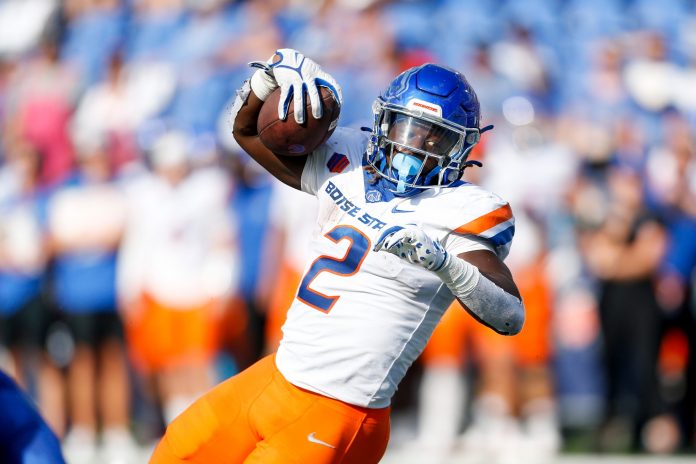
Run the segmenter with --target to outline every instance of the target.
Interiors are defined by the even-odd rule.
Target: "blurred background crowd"
[[[525,299],[529,318],[521,336],[508,339],[475,327],[460,308],[449,309],[427,350],[406,379],[395,400],[392,448],[429,453],[427,463],[453,452],[487,455],[536,451],[693,453],[696,446],[696,8],[694,0],[390,0],[0,0],[0,365],[27,390],[62,441],[70,463],[142,462],[136,447],[148,447],[179,412],[212,385],[248,365],[277,346],[284,314],[302,273],[309,234],[314,224],[314,198],[277,184],[243,153],[231,138],[227,110],[236,89],[250,74],[247,62],[267,59],[276,48],[295,47],[325,67],[343,86],[342,126],[371,126],[371,102],[398,72],[425,62],[439,62],[463,71],[478,93],[485,124],[496,124],[471,156],[484,162],[484,169],[471,168],[465,175],[510,201],[518,223],[509,263]]]

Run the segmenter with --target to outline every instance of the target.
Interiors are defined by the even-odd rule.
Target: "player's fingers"
[[[265,62],[259,61],[253,61],[248,63],[248,66],[255,68],[264,70],[268,75],[272,76],[272,70],[270,66]]]
[[[316,119],[320,119],[323,114],[323,108],[322,101],[319,90],[316,84],[312,83],[305,86],[312,111],[312,116]]]
[[[341,105],[343,101],[341,88],[337,82],[335,81],[333,77],[326,73],[322,72],[319,77],[315,80],[318,86],[326,87],[332,94],[335,100]]]
[[[281,92],[278,104],[278,113],[279,119],[284,120],[286,119],[288,111],[290,100],[293,95],[293,86],[285,85],[281,87]]]
[[[417,240],[416,235],[417,237],[417,231],[411,230],[407,230],[404,235],[405,240],[409,243],[413,243]]]
[[[401,251],[403,244],[403,237],[395,237],[395,233],[394,236],[389,237],[385,242],[384,248],[388,251],[393,252],[397,251]]]
[[[393,235],[395,234],[391,234],[385,238],[381,245],[381,248],[385,250],[390,251],[394,244]]]
[[[404,228],[400,226],[393,226],[384,230],[378,239],[374,247],[374,251],[378,251],[384,248],[384,244],[388,237],[389,237],[396,232]]]
[[[391,234],[386,237],[384,241],[380,242],[378,245],[379,248],[375,251],[379,251],[379,249],[394,253],[397,249],[401,247],[401,239],[395,236],[395,234]]]
[[[295,120],[298,124],[302,124],[305,120],[305,100],[304,83],[299,82],[301,83],[293,84],[294,92],[293,100],[294,108],[294,114]]]
[[[383,239],[382,239],[375,244],[373,248],[373,251],[377,252],[384,249],[384,245],[386,241],[386,237]]]
[[[406,239],[407,230],[401,229],[395,232],[388,237],[385,241],[384,248],[391,252],[400,251],[406,246]]]

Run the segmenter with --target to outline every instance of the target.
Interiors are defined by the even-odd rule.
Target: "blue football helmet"
[[[398,196],[409,196],[428,188],[449,186],[460,178],[465,168],[474,162],[466,162],[471,150],[480,139],[480,109],[478,99],[473,89],[462,74],[450,68],[433,64],[426,64],[408,70],[396,77],[373,105],[374,124],[366,157],[368,163],[379,174],[394,184],[393,193]]]

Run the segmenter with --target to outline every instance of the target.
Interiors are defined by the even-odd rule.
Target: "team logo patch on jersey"
[[[380,191],[376,190],[368,190],[366,193],[366,199],[368,203],[380,202],[382,198],[382,195]]]
[[[328,161],[327,166],[330,172],[335,173],[340,173],[344,171],[348,167],[350,163],[346,155],[335,152]]]

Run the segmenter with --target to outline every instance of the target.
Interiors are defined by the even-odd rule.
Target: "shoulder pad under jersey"
[[[504,259],[509,251],[515,229],[514,218],[510,204],[495,194],[484,189],[474,184],[464,184],[453,189],[446,195],[448,202],[448,209],[451,213],[446,216],[447,224],[452,233],[467,236],[473,236],[486,241],[493,247],[500,259]]]

